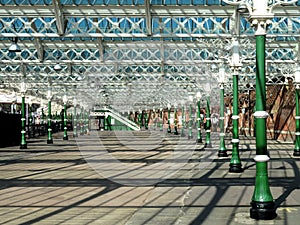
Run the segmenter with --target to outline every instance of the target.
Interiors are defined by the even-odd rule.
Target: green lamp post
[[[35,128],[33,122],[32,104],[32,100],[30,96],[28,99],[28,107],[29,115],[29,119],[28,134],[29,138],[34,137],[35,133]]]
[[[249,11],[249,19],[251,23],[256,29],[255,33],[256,41],[256,110],[254,114],[256,125],[255,133],[256,141],[256,155],[254,159],[256,163],[256,175],[254,192],[252,197],[250,213],[251,218],[259,220],[269,220],[277,217],[274,201],[269,187],[267,163],[269,159],[267,148],[266,133],[266,119],[269,115],[266,111],[266,86],[265,63],[265,43],[267,30],[267,26],[272,18],[274,17],[272,10],[275,6],[283,4],[287,5],[295,2],[298,0],[276,0],[272,1],[264,0],[224,0],[226,3],[238,5],[237,11],[242,8],[243,12]]]
[[[220,114],[219,118],[220,136],[220,142],[218,154],[218,157],[228,157],[227,151],[225,143],[225,139],[224,122],[224,92],[225,74],[225,67],[221,65],[219,69],[219,78],[220,96]]]
[[[48,124],[47,128],[48,130],[47,140],[47,144],[53,144],[52,132],[51,121],[52,117],[51,112],[51,106],[52,92],[50,84],[48,87],[47,99],[48,101]]]
[[[176,135],[180,134],[178,132],[178,122],[177,117],[178,119],[177,114],[177,103],[174,103],[174,134]]]
[[[156,110],[155,107],[153,107],[150,116],[151,114],[150,120],[152,118],[153,119],[153,123],[152,126],[154,130],[158,127],[157,118]]]
[[[159,113],[159,123],[160,131],[163,131],[163,108],[160,108]]]
[[[171,112],[170,114],[171,110],[171,105],[169,104],[167,105],[168,113],[168,124],[167,133],[171,133],[171,121],[170,118],[171,120],[170,116]]]
[[[142,128],[143,120],[143,112],[140,108],[139,110],[138,115],[138,123],[140,128]]]
[[[188,128],[188,139],[192,139],[193,137],[192,124],[193,126],[192,115],[192,109],[193,97],[191,94],[189,97],[189,105],[190,103],[189,108],[189,119],[188,123],[189,121]]]
[[[26,127],[25,109],[25,94],[27,90],[26,85],[24,77],[21,82],[21,87],[20,89],[22,101],[21,110],[21,138],[20,149],[27,149],[26,134],[26,130],[25,125]]]
[[[240,63],[239,50],[239,43],[237,39],[233,37],[232,45],[232,49],[233,53],[232,56],[232,60],[230,66],[233,72],[233,110],[232,121],[233,125],[232,142],[232,156],[230,162],[229,168],[229,172],[235,173],[239,173],[243,172],[241,160],[239,154],[239,143],[238,122],[239,118],[238,99],[238,72],[240,71],[242,64]]]
[[[211,148],[212,147],[211,138],[211,126],[210,103],[211,85],[210,81],[208,80],[207,80],[204,85],[204,89],[206,94],[206,125],[205,129],[206,133],[205,146],[203,147],[207,148]]]
[[[293,156],[300,156],[300,122],[299,105],[299,98],[300,80],[300,67],[298,64],[295,73],[295,95],[296,99],[295,114],[296,114],[295,116],[296,122],[295,143]]]
[[[64,128],[63,140],[68,140],[67,127],[67,100],[68,102],[67,96],[65,93],[63,97],[64,110],[64,114],[63,117],[64,115],[63,126],[64,127],[63,130]]]
[[[78,137],[77,128],[77,111],[76,109],[77,105],[77,101],[74,97],[73,104],[74,109],[73,116],[73,137]]]
[[[273,219],[277,217],[274,201],[269,187],[267,163],[269,159],[267,148],[266,133],[266,119],[269,115],[266,111],[266,86],[265,63],[265,48],[266,32],[269,21],[274,16],[271,12],[272,8],[271,3],[274,6],[282,2],[286,3],[289,1],[281,1],[253,0],[252,5],[254,7],[248,7],[250,14],[250,20],[256,29],[255,35],[256,39],[256,111],[254,115],[256,123],[256,156],[253,158],[256,162],[256,176],[255,187],[251,202],[250,217],[256,219]]]
[[[202,96],[200,91],[199,90],[196,94],[197,102],[197,143],[203,143],[202,139],[201,128],[201,103],[200,105],[201,98]]]
[[[85,114],[83,115],[85,115],[84,122],[84,133],[87,134],[89,133],[89,110],[85,110]],[[88,106],[84,107],[87,108],[87,107]]]
[[[41,98],[40,107],[42,107],[40,117],[40,124],[39,135],[45,136],[44,135],[46,134],[45,121],[44,105],[44,100],[42,99]]]
[[[185,109],[184,104],[182,101],[181,116],[182,120],[181,131],[181,137],[185,137],[185,130],[184,132],[185,128],[185,118],[186,120],[185,113]]]
[[[80,135],[84,135],[84,109],[82,105],[80,113]]]
[[[148,115],[148,111],[149,110],[145,109],[144,122],[145,129],[148,130],[148,122],[149,116]]]

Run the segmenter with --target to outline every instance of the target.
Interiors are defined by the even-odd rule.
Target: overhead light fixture
[[[247,13],[249,11],[246,4],[240,4],[237,8],[237,12],[239,12],[241,14]]]
[[[81,75],[78,75],[76,79],[77,81],[81,81],[85,79],[85,76]]]
[[[18,42],[18,38],[16,38],[18,37],[14,38],[11,45],[8,50],[10,51],[8,52],[21,52],[21,49],[17,42]]]
[[[62,68],[60,64],[58,63],[54,66],[54,70],[57,71],[57,72],[62,70]]]

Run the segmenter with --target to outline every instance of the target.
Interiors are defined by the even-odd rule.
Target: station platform
[[[257,221],[250,218],[249,209],[255,181],[255,137],[240,136],[240,155],[244,173],[228,173],[231,150],[230,137],[226,137],[229,158],[218,158],[218,133],[213,134],[213,147],[204,149],[202,144],[197,144],[195,138],[191,140],[181,136],[159,131],[125,131],[119,132],[103,131],[99,132],[93,131],[89,134],[73,138],[69,133],[69,141],[62,141],[62,133],[53,134],[54,144],[48,145],[45,136],[28,140],[28,149],[19,150],[19,146],[0,149],[0,224],[35,224],[50,225],[59,224],[132,225],[151,224],[155,225],[192,224],[221,225],[246,224],[263,224],[294,225],[300,222],[300,177],[299,173],[300,159],[292,157],[294,146],[292,142],[286,143],[268,139],[268,148],[271,159],[268,164],[270,188],[277,207],[277,218],[273,220]]]

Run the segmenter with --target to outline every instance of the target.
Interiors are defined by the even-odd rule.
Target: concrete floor
[[[0,149],[0,224],[76,224],[80,225],[87,224],[106,225],[124,224],[128,225],[151,224],[205,224],[220,225],[247,224],[300,224],[300,191],[299,160],[292,157],[294,144],[290,143],[282,143],[272,140],[268,140],[268,147],[271,159],[269,163],[269,180],[272,193],[277,207],[277,218],[269,221],[256,221],[249,218],[250,203],[254,188],[255,166],[253,159],[255,155],[255,140],[251,137],[241,137],[240,146],[240,155],[244,172],[236,174],[228,172],[230,158],[218,158],[218,134],[213,134],[213,148],[203,150],[203,144],[196,144],[195,138],[191,140],[163,132],[153,130],[137,132],[94,132],[74,139],[69,133],[69,141],[62,141],[62,133],[54,134],[54,145],[46,145],[46,137],[28,140],[28,149],[20,150],[19,146]],[[229,136],[226,140],[229,155],[231,146]]]

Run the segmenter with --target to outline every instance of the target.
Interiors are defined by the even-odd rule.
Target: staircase
[[[118,121],[131,129],[135,131],[140,131],[140,127],[135,123],[132,121],[121,115],[115,110],[114,109],[105,107],[103,110],[98,110],[104,112],[106,119],[109,115],[110,116],[114,119]],[[98,114],[100,113],[94,112],[90,114],[93,116],[99,115]]]

